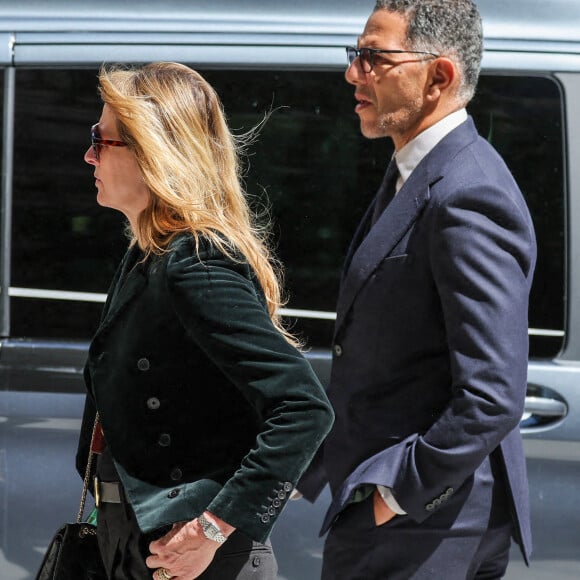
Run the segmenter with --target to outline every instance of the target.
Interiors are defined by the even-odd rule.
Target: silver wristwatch
[[[198,521],[203,531],[205,537],[222,545],[227,539],[218,526],[210,522],[203,513],[198,516]]]

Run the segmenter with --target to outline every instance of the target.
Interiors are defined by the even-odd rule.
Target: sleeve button
[[[172,499],[176,497],[180,494],[180,490],[178,489],[173,489],[168,493],[167,497],[170,499]]]
[[[268,523],[270,521],[270,517],[269,514],[265,513],[266,514],[262,514],[261,519],[262,523]]]

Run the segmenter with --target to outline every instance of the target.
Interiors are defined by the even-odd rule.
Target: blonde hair
[[[199,235],[204,236],[234,260],[240,251],[254,271],[263,289],[272,321],[291,343],[296,344],[295,339],[283,328],[277,311],[282,304],[280,288],[281,270],[271,254],[265,241],[265,231],[255,224],[240,182],[239,152],[253,132],[240,137],[233,136],[227,125],[220,100],[215,91],[199,73],[181,64],[160,62],[133,69],[122,67],[102,67],[99,73],[99,91],[102,99],[115,114],[121,139],[128,143],[136,158],[144,180],[151,193],[151,202],[139,217],[135,232],[131,231],[132,240],[148,255],[165,253],[172,239],[181,232],[191,232],[199,248]]]

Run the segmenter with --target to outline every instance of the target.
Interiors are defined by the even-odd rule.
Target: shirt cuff
[[[390,488],[381,485],[377,485],[378,492],[383,500],[386,504],[392,511],[398,515],[406,515],[406,512],[400,506],[394,497]]]

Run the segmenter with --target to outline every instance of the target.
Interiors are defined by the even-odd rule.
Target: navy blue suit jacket
[[[517,537],[527,560],[531,547],[526,467],[518,425],[523,412],[527,378],[528,346],[528,299],[536,256],[535,236],[529,212],[521,193],[499,154],[478,135],[471,118],[450,133],[425,157],[366,236],[372,205],[363,219],[347,257],[338,301],[332,374],[328,393],[336,413],[335,424],[321,451],[298,487],[308,499],[314,499],[328,480],[334,497],[322,529],[323,534],[361,485],[380,484],[391,488],[401,507],[419,524],[437,509],[444,509],[449,494],[461,487],[492,451],[502,467],[507,494],[513,504]]]

